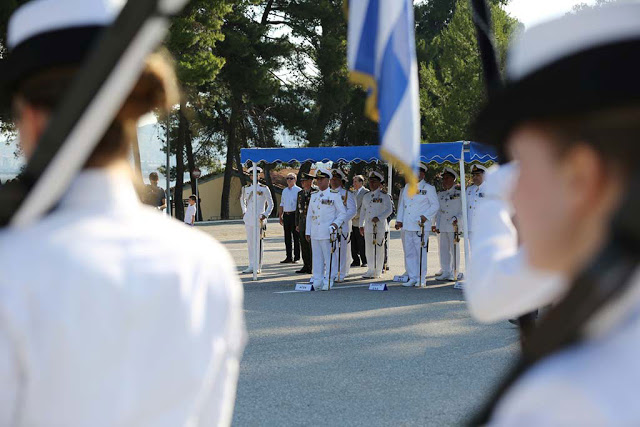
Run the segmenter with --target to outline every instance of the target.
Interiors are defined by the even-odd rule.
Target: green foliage
[[[430,59],[420,63],[420,102],[422,121],[422,139],[426,142],[451,141],[469,139],[469,127],[473,118],[481,106],[485,95],[481,64],[468,0],[457,0],[457,6],[450,22],[440,33],[433,38],[427,49]],[[501,58],[505,57],[508,41],[520,23],[508,16],[499,5],[491,5],[496,46]]]

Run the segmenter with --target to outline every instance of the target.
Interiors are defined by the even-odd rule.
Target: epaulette
[[[331,189],[330,192],[333,193],[337,194],[340,192],[337,190]]]
[[[266,185],[261,183],[259,183],[259,186],[264,187],[266,187]]]

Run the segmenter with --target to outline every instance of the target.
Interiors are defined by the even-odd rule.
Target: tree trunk
[[[197,191],[196,180],[193,178],[192,173],[196,167],[193,154],[192,137],[188,121],[187,123],[186,136],[185,141],[187,160],[190,177],[190,182],[192,194],[196,195]],[[204,219],[202,215],[201,204],[201,198],[199,193],[198,195],[199,199],[197,203],[197,216],[198,220],[203,221]]]
[[[221,197],[221,219],[229,219],[230,213],[230,190],[233,173],[233,162],[237,151],[237,143],[236,128],[238,120],[238,104],[234,99],[231,106],[231,115],[227,132],[227,151],[223,184],[223,189]]]
[[[183,196],[184,176],[184,150],[188,124],[183,110],[184,106],[184,102],[181,102],[179,114],[178,137],[176,143],[176,182],[174,194],[175,206],[175,215],[178,220],[182,220],[184,216]]]
[[[302,164],[299,169],[297,176],[297,185],[301,187],[302,186],[301,182],[301,178],[303,173],[309,173],[311,169],[312,163],[308,161]]]
[[[265,164],[263,169],[264,169],[265,182],[271,192],[274,204],[274,209],[272,210],[271,217],[275,217],[276,216],[278,211],[276,201],[275,193],[275,189],[271,176],[271,170],[273,166],[269,164]]]

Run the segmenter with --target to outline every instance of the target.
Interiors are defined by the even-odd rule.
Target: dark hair
[[[198,201],[197,200],[195,195],[192,195],[188,198],[194,201]]]
[[[158,179],[158,174],[155,172],[153,172],[149,174],[149,180],[157,181],[159,178]]]
[[[173,68],[165,55],[153,54],[147,60],[146,65],[138,81],[125,103],[88,160],[85,167],[98,167],[103,166],[115,158],[127,156],[131,141],[137,131],[137,120],[143,115],[156,109],[167,109],[177,102],[177,84]],[[29,105],[42,110],[49,111],[54,110],[72,82],[77,72],[78,67],[61,67],[40,72],[22,82],[14,94],[14,101],[19,99]],[[19,113],[16,108],[13,113]]]

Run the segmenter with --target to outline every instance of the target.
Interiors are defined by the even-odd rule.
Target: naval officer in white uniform
[[[449,167],[445,167],[442,176],[443,191],[437,193],[439,201],[440,208],[434,220],[434,224],[432,230],[439,234],[439,253],[442,272],[436,276],[437,280],[456,280],[460,277],[454,277],[454,271],[460,271],[460,245],[455,245],[455,228],[457,225],[459,233],[462,229],[462,206],[461,191],[454,187],[459,176],[456,171]],[[461,276],[460,272],[457,276]]]
[[[273,210],[274,204],[269,187],[263,184],[258,181],[256,191],[258,203],[257,212],[254,212],[254,188],[253,184],[249,184],[243,187],[240,200],[246,232],[249,256],[249,265],[242,273],[252,273],[255,267],[257,270],[257,274],[261,272],[264,248],[264,242],[260,245],[262,231],[263,230],[259,229],[258,241],[256,242],[255,234],[256,221],[265,229],[267,219]],[[247,173],[252,174],[254,167],[258,168],[257,169],[258,180],[263,171],[261,167],[254,166],[248,169]],[[258,260],[255,259],[256,255],[255,247],[256,243],[260,246]]]
[[[467,229],[469,236],[467,236],[469,240],[469,246],[472,252],[473,233],[475,226],[475,219],[478,203],[485,196],[484,191],[484,175],[487,169],[485,166],[478,164],[474,164],[471,169],[473,184],[467,188],[467,215],[468,225]]]
[[[327,169],[318,169],[316,173],[316,184],[319,190],[312,194],[307,213],[306,224],[306,239],[312,243],[312,278],[314,287],[329,291],[338,275],[337,267],[338,265],[337,236],[340,226],[344,224],[347,213],[343,200],[338,191],[329,190],[329,181],[332,175]]]
[[[359,225],[361,234],[365,239],[365,247],[368,264],[368,271],[362,276],[365,278],[378,278],[382,275],[384,263],[384,243],[386,234],[389,230],[389,225],[387,219],[393,212],[393,206],[390,197],[382,191],[381,184],[384,180],[383,174],[372,170],[369,175],[369,185],[370,191],[364,195],[361,208],[359,215]]]
[[[138,118],[150,111],[166,110],[178,102],[177,83],[171,67],[162,56],[153,55],[146,60],[139,57],[144,72],[130,96],[55,209],[39,221],[19,229],[1,229],[0,240],[0,426],[123,426],[227,426],[231,425],[240,360],[246,338],[242,307],[243,293],[233,261],[223,246],[208,235],[160,214],[141,203],[131,181],[136,179],[128,158],[131,149],[129,135],[135,134]],[[23,153],[30,159],[53,111],[68,90],[86,56],[124,2],[97,0],[30,1],[14,13],[8,25],[8,53],[0,66],[0,92],[11,97]]]
[[[357,215],[357,202],[356,195],[345,187],[347,180],[347,176],[343,171],[338,168],[331,169],[332,177],[330,181],[330,186],[333,191],[337,191],[343,199],[346,211],[345,221],[339,230],[340,250],[338,251],[340,256],[339,267],[339,274],[336,279],[337,282],[343,282],[348,274],[350,269],[352,259],[351,252],[352,239],[350,235],[352,226],[352,219]]]
[[[439,203],[435,187],[425,181],[427,167],[427,163],[421,162],[419,172],[419,180],[417,192],[414,196],[409,196],[409,184],[405,185],[401,195],[396,222],[396,226],[404,230],[403,248],[405,257],[405,264],[409,278],[408,282],[402,285],[408,287],[414,286],[421,287],[425,282],[427,271],[427,262],[429,230],[431,224],[439,209]],[[422,251],[422,268],[420,268],[420,257]]]

